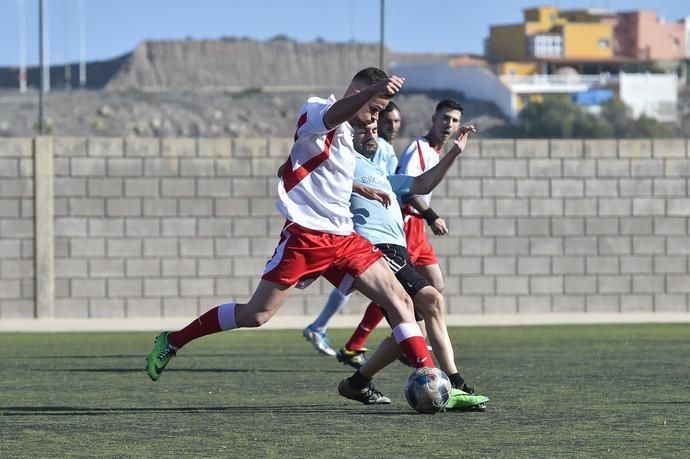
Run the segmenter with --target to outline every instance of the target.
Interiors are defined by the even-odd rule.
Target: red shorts
[[[425,221],[421,216],[411,215],[404,215],[404,231],[406,236],[407,246],[411,262],[416,266],[426,266],[438,264],[438,260],[434,250],[427,238],[425,225]]]
[[[281,239],[272,257],[266,265],[262,279],[283,285],[295,285],[299,288],[305,288],[322,275],[337,288],[344,293],[349,293],[352,289],[354,279],[358,277],[382,256],[381,252],[368,241],[356,233],[345,236],[332,234],[306,228],[288,220],[281,234]]]

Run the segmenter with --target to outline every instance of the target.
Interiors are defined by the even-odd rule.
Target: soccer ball
[[[443,410],[446,406],[450,397],[452,386],[450,380],[444,372],[437,368],[422,367],[417,369],[408,377],[405,388],[405,396],[410,406],[418,412],[426,414],[433,414]]]

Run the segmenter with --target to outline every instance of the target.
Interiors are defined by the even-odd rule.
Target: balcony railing
[[[524,75],[501,75],[500,78],[503,83],[510,86],[537,86],[541,87],[546,86],[570,86],[574,85],[593,86],[604,86],[618,83],[618,76],[606,73],[595,75],[556,75],[552,74]]]

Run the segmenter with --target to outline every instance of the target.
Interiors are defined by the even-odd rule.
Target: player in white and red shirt
[[[354,182],[355,152],[352,143],[352,126],[365,126],[377,120],[379,112],[387,106],[389,99],[401,89],[404,80],[396,76],[388,77],[381,69],[367,68],[355,75],[343,98],[337,101],[333,95],[327,99],[310,98],[300,110],[294,144],[288,159],[281,169],[277,207],[286,220],[278,246],[267,264],[260,282],[248,303],[227,303],[212,308],[181,330],[159,334],[147,359],[147,373],[154,382],[178,350],[190,341],[206,335],[236,328],[261,326],[274,315],[295,287],[305,287],[322,275],[345,293],[355,288],[384,308],[389,315],[394,336],[404,354],[419,367],[434,365],[414,316],[411,300],[381,257],[380,251],[365,239],[353,232],[352,217],[349,208]],[[358,400],[364,403],[391,403],[370,384],[361,390]],[[355,189],[363,196],[390,204],[387,194],[359,185]]]
[[[406,237],[411,260],[420,274],[424,277],[441,293],[444,288],[444,279],[435,252],[427,237],[425,221],[435,235],[444,235],[448,233],[447,223],[430,207],[431,193],[420,196],[415,196],[403,210]],[[447,140],[458,133],[463,110],[462,106],[454,100],[447,99],[439,102],[432,117],[432,126],[426,135],[418,137],[412,141],[402,154],[399,160],[398,173],[413,176],[417,176],[439,163],[441,149]]]
[[[387,107],[380,113],[377,125],[379,134],[377,141],[378,147],[371,160],[371,161],[391,175],[397,170],[398,160],[393,147],[390,142],[396,138],[401,126],[401,115],[400,110],[394,102],[390,101]],[[333,288],[326,303],[316,319],[303,330],[303,335],[307,341],[311,342],[318,351],[326,355],[333,356],[337,355],[336,351],[331,348],[327,333],[327,325],[330,320],[344,305],[351,295],[344,295],[339,289]],[[376,321],[376,326],[382,319],[382,315],[378,306],[372,314],[372,321]],[[353,354],[350,358],[357,359],[361,354]],[[342,352],[348,352],[343,347]]]

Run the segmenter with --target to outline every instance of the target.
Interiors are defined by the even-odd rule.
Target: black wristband
[[[421,215],[426,221],[428,225],[432,225],[439,217],[431,207],[430,207],[421,213]]]

